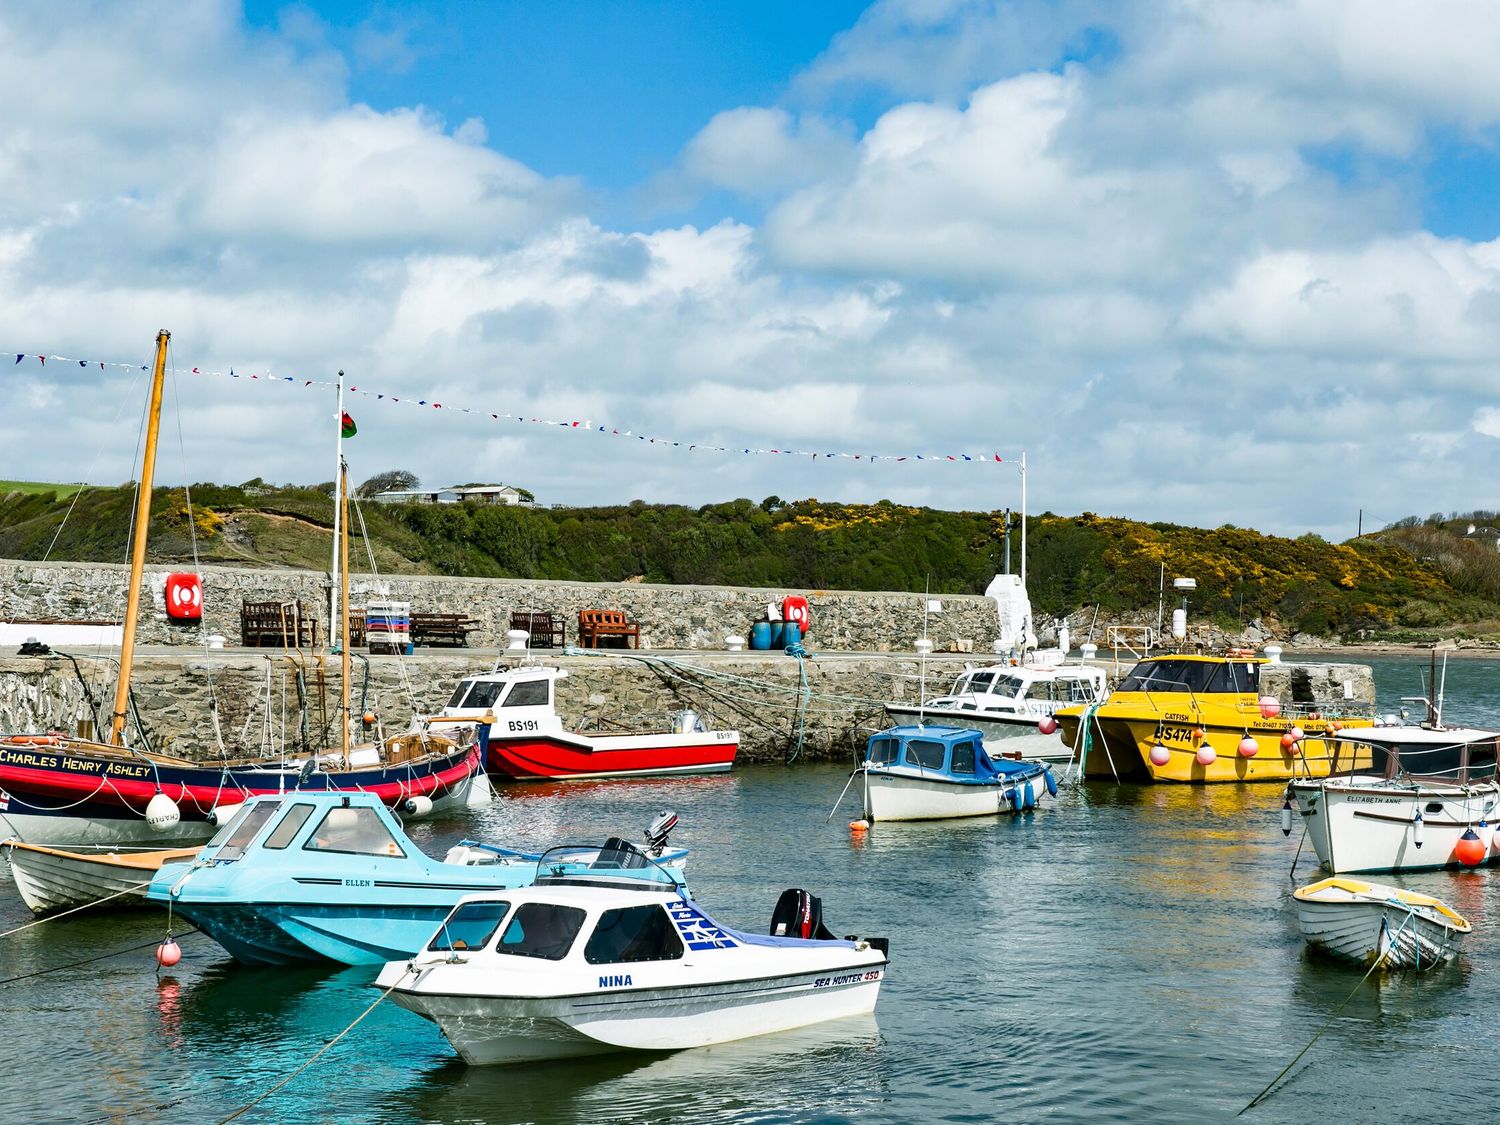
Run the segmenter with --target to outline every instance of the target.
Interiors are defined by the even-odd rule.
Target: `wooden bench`
[[[316,646],[318,636],[318,621],[301,602],[247,602],[242,602],[241,617],[241,643],[246,647],[278,647],[291,648]]]
[[[469,633],[480,628],[480,624],[462,614],[412,613],[410,617],[410,636],[412,645],[448,644],[458,646],[467,646]]]
[[[526,631],[529,635],[529,645],[534,648],[562,647],[565,643],[565,623],[561,617],[556,617],[549,611],[518,611],[511,614],[509,628],[514,631]]]
[[[639,648],[639,625],[629,621],[622,610],[579,610],[579,633],[580,643],[583,647],[598,648],[600,638],[620,637],[622,645],[628,638],[632,647]]]

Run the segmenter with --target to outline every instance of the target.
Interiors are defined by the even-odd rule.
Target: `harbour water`
[[[961,822],[877,825],[863,838],[849,833],[854,797],[825,820],[848,774],[845,766],[747,767],[727,776],[680,781],[513,787],[475,818],[412,826],[413,837],[434,854],[464,835],[522,845],[636,835],[658,810],[672,807],[682,818],[673,842],[692,847],[689,877],[698,900],[728,924],[764,930],[780,890],[799,885],[821,895],[831,929],[890,936],[893,960],[875,1017],[698,1051],[499,1069],[466,1068],[431,1024],[382,1002],[313,1065],[238,1119],[244,1121],[472,1122],[1195,1121],[1233,1117],[1321,1032],[1284,1084],[1243,1118],[1248,1121],[1460,1119],[1485,1116],[1500,1096],[1493,1060],[1500,987],[1500,869],[1389,878],[1443,898],[1476,924],[1459,962],[1431,975],[1373,980],[1305,952],[1289,902],[1300,831],[1281,836],[1278,787],[1063,786],[1057,801],[1031,816]],[[0,939],[6,1033],[0,1041],[0,1121],[220,1121],[269,1090],[355,1021],[375,999],[371,970],[238,968],[202,934],[184,935],[182,964],[157,976],[152,954],[166,915],[119,913],[58,920]],[[1447,721],[1500,727],[1500,660],[1449,663]],[[1420,692],[1425,659],[1373,659],[1383,711]],[[0,931],[30,920],[14,891],[0,886]],[[1317,878],[1315,856],[1301,848],[1296,882]]]

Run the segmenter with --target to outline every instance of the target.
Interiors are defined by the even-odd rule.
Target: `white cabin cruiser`
[[[924,724],[979,729],[988,750],[997,755],[1011,756],[1007,741],[1030,735],[1014,747],[1028,760],[1067,762],[1073,750],[1059,739],[1038,736],[1038,724],[1063,708],[1098,703],[1108,694],[1104,669],[1083,664],[998,664],[964,669],[948,693],[930,698],[919,704],[887,702],[885,710],[897,724]]]
[[[1300,813],[1322,867],[1334,874],[1419,870],[1500,862],[1494,824],[1500,813],[1500,785],[1496,778],[1498,732],[1478,729],[1429,726],[1343,728],[1330,741],[1335,769],[1328,777],[1297,780],[1288,784],[1281,828],[1290,834],[1293,807]],[[1337,773],[1339,759],[1350,761],[1363,757],[1358,751],[1368,751],[1370,765],[1355,772]]]
[[[656,885],[593,873],[588,877],[540,877],[534,887],[465,897],[415,958],[389,962],[374,983],[400,1005],[436,1023],[466,1062],[477,1065],[511,1064],[624,1050],[674,1050],[737,1040],[873,1011],[888,960],[886,939],[833,939],[821,925],[819,901],[802,891],[784,893],[773,920],[773,936],[750,935],[719,925],[669,879]]]

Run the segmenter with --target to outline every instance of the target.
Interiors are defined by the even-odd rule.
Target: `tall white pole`
[[[343,462],[342,453],[342,434],[344,410],[344,372],[339,370],[337,382],[338,392],[335,428],[337,436],[336,445],[334,515],[332,549],[329,622],[327,635],[330,640],[341,635],[338,625],[340,610],[340,552],[342,513]]]
[[[1026,551],[1027,521],[1027,476],[1026,455],[1023,450],[1020,461],[1021,487],[1021,510],[1022,516],[1020,574],[1023,591],[1026,587],[1026,582],[1027,550]]]

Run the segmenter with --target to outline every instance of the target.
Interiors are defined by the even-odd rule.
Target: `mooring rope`
[[[1409,923],[1415,923],[1415,915],[1408,909],[1407,918],[1391,936],[1391,943],[1379,952],[1366,973],[1332,1013],[1308,1043],[1277,1075],[1272,1081],[1244,1106],[1235,1116],[1241,1116],[1262,1101],[1317,1042],[1372,975],[1383,966],[1396,939]],[[1386,933],[1386,922],[1382,918],[1382,934]]]
[[[145,943],[129,947],[105,954],[59,965],[53,967],[0,980],[1,986],[100,961],[143,949],[157,947],[162,943],[158,938]],[[201,931],[194,928],[184,932],[183,936]]]
[[[135,892],[150,886],[151,879],[104,897],[88,901],[81,905],[62,912],[41,917],[5,932],[0,932],[0,938],[8,937],[42,924],[66,917],[78,912]]]

